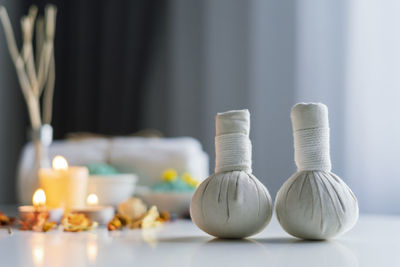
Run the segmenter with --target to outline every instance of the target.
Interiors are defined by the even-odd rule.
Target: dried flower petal
[[[46,212],[33,212],[29,214],[27,214],[26,219],[19,222],[20,226],[21,224],[20,230],[30,230],[38,232],[46,232],[52,229],[57,225],[55,222],[51,222],[47,221],[49,216],[50,215]]]
[[[109,231],[113,231],[119,229],[120,229],[124,226],[123,225],[118,215],[115,215],[113,219],[108,223],[107,227]]]
[[[165,222],[170,220],[171,218],[171,216],[169,212],[167,211],[161,211],[160,214],[160,216],[158,220],[161,222]]]
[[[132,220],[136,220],[141,218],[145,214],[147,210],[147,206],[145,205],[141,199],[132,197],[122,202],[118,205],[118,215],[122,216],[127,219]]]
[[[53,229],[57,226],[57,223],[55,222],[47,222],[47,220],[43,226],[43,232],[47,232]]]
[[[48,217],[48,214],[46,213],[39,213],[31,226],[31,230],[39,232],[42,232],[44,228],[44,226]]]
[[[0,212],[0,225],[3,226],[9,225],[11,224],[13,220],[12,218],[5,215],[4,213]]]
[[[120,214],[115,215],[113,219],[108,223],[107,227],[110,232],[116,230],[121,229],[125,226],[127,226],[131,229],[136,229],[140,228],[145,229],[160,226],[162,223],[170,220],[170,214],[164,210],[160,215],[156,206],[152,206],[149,210],[145,212],[142,216],[134,220],[128,217],[124,216]]]
[[[64,231],[69,232],[77,232],[91,230],[97,227],[98,226],[98,222],[91,222],[89,218],[87,218],[84,214],[80,213],[71,213],[64,217],[62,221],[62,225],[64,226]]]

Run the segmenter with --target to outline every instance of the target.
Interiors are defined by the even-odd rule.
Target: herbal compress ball
[[[258,180],[252,173],[251,163],[251,142],[249,138],[250,116],[248,110],[238,110],[218,114],[216,118],[216,136],[215,140],[216,158],[216,162],[215,173],[206,179],[197,189],[192,199],[191,204],[190,211],[192,219],[199,228],[211,235],[222,238],[243,238],[258,233],[269,223],[272,213],[272,202],[268,190]]]
[[[338,176],[331,172],[329,137],[328,109],[325,105],[318,103],[307,104],[301,103],[292,107],[291,116],[294,138],[295,160],[298,171],[284,183],[277,195],[275,205],[277,217],[282,227],[291,235],[305,239],[327,239],[347,231],[354,226],[358,218],[358,204],[356,198],[350,189]]]

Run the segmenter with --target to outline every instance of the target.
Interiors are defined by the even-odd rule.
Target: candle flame
[[[40,206],[44,206],[46,202],[46,197],[45,193],[43,189],[37,189],[34,194],[32,200],[34,206],[36,207]]]
[[[87,198],[87,205],[92,206],[97,205],[99,201],[97,195],[92,193],[93,194],[89,194]]]
[[[68,168],[68,164],[67,160],[63,157],[58,155],[59,156],[54,157],[52,163],[52,165],[53,169],[58,170],[67,170]]]

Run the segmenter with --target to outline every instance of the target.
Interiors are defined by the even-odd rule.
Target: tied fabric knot
[[[311,128],[309,129],[305,129],[299,130],[294,132],[294,138],[295,160],[298,170],[299,171],[311,170],[315,170],[330,171],[331,169],[330,151],[329,138],[329,128]]]
[[[216,158],[216,162],[215,173],[230,171],[245,171],[251,174],[252,170],[251,165],[252,145],[248,135],[241,133],[233,133],[229,134],[226,134],[215,137]]]

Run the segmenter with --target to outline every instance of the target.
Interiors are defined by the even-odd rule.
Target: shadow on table
[[[272,237],[270,238],[250,238],[253,240],[263,244],[289,244],[308,243],[319,243],[324,242],[326,241],[318,240],[305,240],[299,239],[292,237]]]
[[[159,238],[158,241],[160,243],[204,243],[208,241],[210,241],[210,237],[203,236],[205,237],[197,236],[187,236],[185,237],[167,238]]]
[[[295,238],[287,237],[282,237],[260,238],[255,238],[233,239],[217,238],[202,236],[185,236],[187,237],[166,238],[162,238],[158,239],[158,242],[163,243],[216,243],[231,243],[229,244],[238,243],[249,243],[272,244],[286,244],[307,243],[318,243],[326,241],[310,240],[303,240]]]

